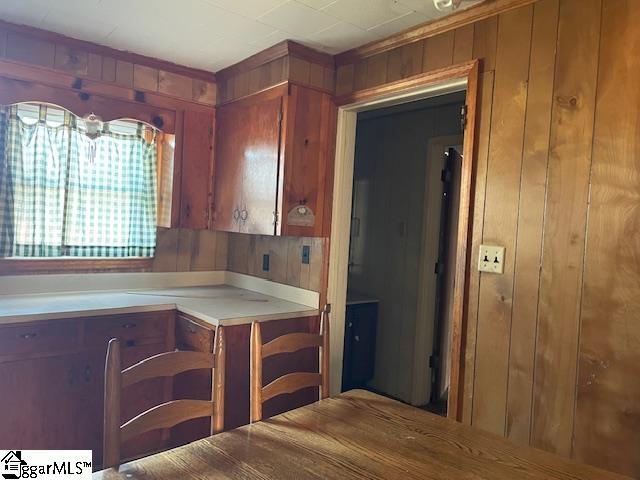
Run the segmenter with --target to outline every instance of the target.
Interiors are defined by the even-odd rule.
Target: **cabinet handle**
[[[31,333],[25,333],[20,335],[21,338],[26,340],[31,339],[37,336],[37,333],[33,332]]]
[[[240,211],[237,207],[233,212],[233,217],[235,221],[238,221],[240,217]]]
[[[122,325],[122,328],[127,329],[135,328],[137,326],[136,323],[126,323]]]
[[[189,204],[187,204],[185,208],[186,217],[190,217],[191,215],[191,208]]]
[[[243,222],[247,220],[248,216],[248,211],[245,209],[243,209],[241,213],[241,217],[240,217]]]

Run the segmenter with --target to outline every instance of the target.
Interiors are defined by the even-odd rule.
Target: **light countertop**
[[[294,318],[317,315],[319,309],[279,298],[228,285],[217,285],[213,286],[197,286],[177,288],[95,291],[78,293],[64,292],[52,294],[0,295],[0,324],[5,324],[64,318],[84,317],[101,315],[170,310],[174,309],[193,316],[212,325],[235,325],[267,320]]]

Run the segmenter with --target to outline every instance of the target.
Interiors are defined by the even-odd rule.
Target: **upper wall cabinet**
[[[292,84],[285,84],[219,107],[217,114],[213,227],[217,230],[272,235],[322,236],[327,206],[326,182],[332,149],[331,136],[335,118],[335,111],[330,94]]]
[[[184,113],[182,143],[182,161],[180,189],[180,226],[184,228],[197,229],[205,229],[209,228],[212,181],[211,177],[213,158],[214,114],[213,110],[186,110]]]

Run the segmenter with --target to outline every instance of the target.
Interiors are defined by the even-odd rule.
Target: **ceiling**
[[[171,61],[179,64],[211,71],[219,70],[286,39],[295,40],[320,50],[335,54],[390,35],[447,14],[434,9],[433,0],[54,0],[0,0],[0,19],[52,31],[76,38]],[[482,0],[463,0],[462,9]]]

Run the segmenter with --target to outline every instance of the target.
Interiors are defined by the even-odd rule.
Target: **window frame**
[[[148,124],[151,119],[159,117],[168,122],[167,129],[163,130],[163,134],[173,135],[177,143],[176,126],[177,117],[181,112],[163,109],[143,104],[136,104],[139,115],[132,115],[132,103],[101,96],[92,95],[86,100],[81,101],[83,109],[73,108],[80,106],[73,100],[67,108],[65,100],[70,100],[66,90],[45,85],[32,85],[36,91],[32,88],[21,92],[23,85],[0,74],[0,78],[5,94],[0,96],[0,103],[4,105],[26,102],[47,103],[66,109],[79,116],[95,111],[106,121],[122,118],[138,120]],[[7,275],[50,273],[142,272],[152,270],[156,255],[152,257],[137,257],[119,258],[79,257],[35,258],[16,257],[0,258],[0,276]],[[174,153],[173,175],[176,175],[176,165],[180,165],[181,157],[177,147]],[[171,196],[175,197],[175,187]],[[158,172],[159,180],[161,172],[159,168]],[[171,182],[175,186],[175,177]]]

